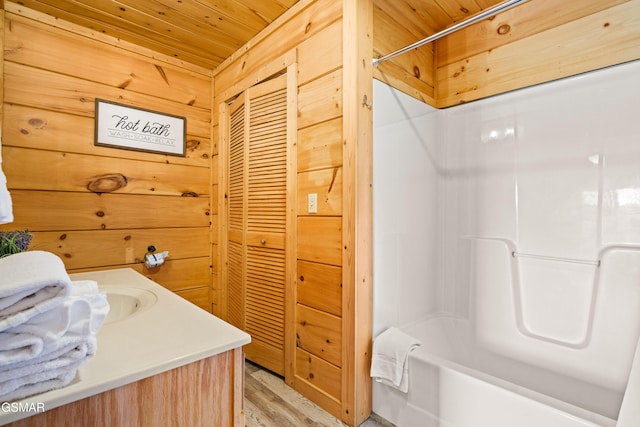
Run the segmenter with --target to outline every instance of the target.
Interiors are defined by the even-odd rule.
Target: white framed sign
[[[128,106],[105,100],[95,98],[95,145],[159,153],[184,157],[186,153],[185,149],[186,119],[182,117]]]

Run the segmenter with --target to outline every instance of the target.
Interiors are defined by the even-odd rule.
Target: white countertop
[[[66,387],[30,397],[21,401],[42,404],[47,410],[143,379],[250,343],[250,335],[199,308],[131,269],[122,269],[72,274],[71,280],[94,280],[98,282],[100,289],[108,291],[109,287],[129,287],[148,290],[157,295],[157,302],[151,307],[137,311],[128,318],[104,325],[97,335],[98,348],[96,354],[81,367],[75,380]],[[8,412],[0,411],[0,425],[33,415],[32,413]]]

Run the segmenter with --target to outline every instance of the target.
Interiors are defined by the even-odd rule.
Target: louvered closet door
[[[245,105],[235,110],[237,115],[244,109],[244,163],[234,160],[234,114],[231,114],[229,198],[229,319],[236,308],[243,310],[242,328],[252,336],[252,342],[244,348],[247,358],[279,374],[284,375],[286,253],[285,249],[287,198],[287,104],[286,75],[253,87],[247,91]],[[232,239],[235,229],[231,222],[233,213],[243,211],[243,219],[238,218],[236,224],[244,224],[244,239]],[[244,197],[234,210],[233,184],[244,182]],[[237,266],[235,241],[244,243],[237,259],[244,259],[242,272]],[[234,194],[241,194],[239,187]],[[239,297],[231,294],[241,292]],[[236,278],[243,281],[236,284]],[[243,178],[236,177],[234,171]]]
[[[227,321],[240,329],[244,329],[244,315],[245,273],[244,269],[245,259],[245,247],[244,232],[246,225],[245,199],[246,179],[245,138],[246,119],[245,110],[245,95],[243,94],[234,101],[230,108],[229,126],[228,169],[229,173],[227,194],[228,200],[228,210],[227,214],[228,230],[227,244],[228,258],[228,273],[227,282],[228,286],[227,299]]]

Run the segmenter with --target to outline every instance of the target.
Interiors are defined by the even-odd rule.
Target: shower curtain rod
[[[391,53],[381,57],[373,59],[373,64],[376,68],[381,63],[402,54],[455,32],[479,21],[493,16],[499,13],[507,10],[521,3],[528,1],[529,0],[507,0],[505,1],[478,13],[463,21],[461,21],[443,30],[417,42]]]

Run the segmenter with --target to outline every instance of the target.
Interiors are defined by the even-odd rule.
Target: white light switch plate
[[[317,194],[315,193],[312,193],[308,194],[308,213],[317,213]]]

